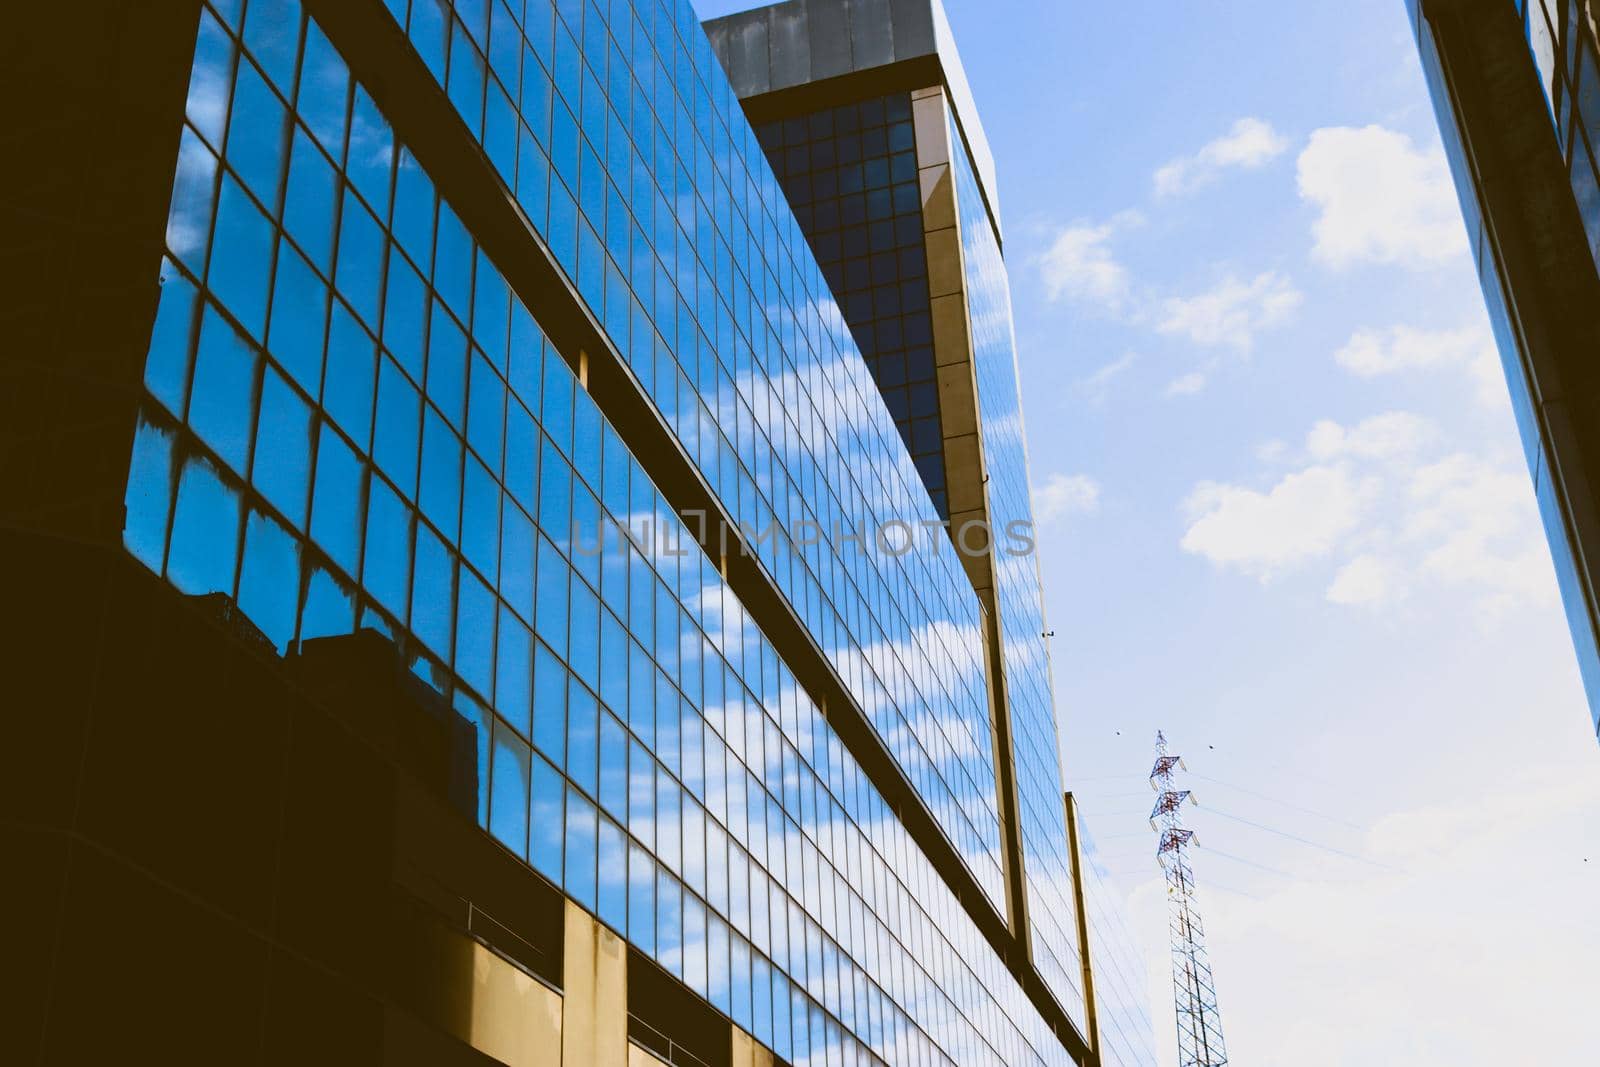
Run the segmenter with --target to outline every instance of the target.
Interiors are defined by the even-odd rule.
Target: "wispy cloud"
[[[1313,227],[1313,257],[1333,268],[1345,268],[1362,263],[1395,264],[1417,269],[1435,268],[1460,258],[1467,250],[1463,225],[1442,149],[1420,149],[1405,135],[1375,124],[1360,128],[1335,127],[1316,129],[1297,161],[1299,196],[1318,210]]]
[[[1100,404],[1104,402],[1109,392],[1112,382],[1123,374],[1137,362],[1137,354],[1130,350],[1119,357],[1104,364],[1077,383],[1078,387],[1088,398],[1091,403]]]
[[[1103,310],[1115,313],[1121,309],[1131,294],[1132,286],[1130,274],[1110,248],[1110,239],[1121,230],[1139,224],[1143,219],[1135,212],[1124,212],[1102,223],[1080,222],[1067,226],[1058,231],[1047,249],[1037,257],[1036,263],[1049,300],[1064,299],[1098,306]]]
[[[1288,142],[1266,121],[1252,117],[1237,119],[1228,133],[1210,142],[1192,155],[1175,158],[1158,169],[1153,177],[1156,196],[1167,197],[1188,193],[1215,182],[1226,170],[1259,168],[1282,154],[1288,148]]]
[[[1288,278],[1274,271],[1266,271],[1246,282],[1229,274],[1208,291],[1189,297],[1170,297],[1162,302],[1155,328],[1163,334],[1181,336],[1198,345],[1230,347],[1240,352],[1250,352],[1258,332],[1287,322],[1303,301],[1303,295]]]
[[[1474,383],[1478,400],[1488,406],[1499,406],[1505,402],[1504,380],[1494,339],[1485,322],[1455,329],[1429,330],[1400,325],[1384,329],[1359,329],[1334,355],[1335,362],[1358,377],[1367,378],[1430,370],[1464,371]]]
[[[1092,514],[1098,511],[1100,504],[1101,488],[1098,482],[1088,475],[1058,472],[1049,476],[1044,483],[1033,488],[1032,499],[1037,521],[1047,523],[1074,515]]]

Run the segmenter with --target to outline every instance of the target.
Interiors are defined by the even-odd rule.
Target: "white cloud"
[[[1191,297],[1173,297],[1163,301],[1156,327],[1162,334],[1182,336],[1199,345],[1231,347],[1241,352],[1249,352],[1258,332],[1285,323],[1302,302],[1303,296],[1288,279],[1273,271],[1267,271],[1246,282],[1229,275],[1207,292]]]
[[[1550,565],[1527,477],[1514,460],[1498,461],[1457,450],[1442,450],[1437,426],[1409,412],[1388,412],[1348,426],[1326,419],[1311,427],[1294,468],[1266,488],[1214,482],[1199,483],[1184,504],[1188,525],[1180,544],[1184,550],[1263,581],[1328,560],[1333,572],[1326,589],[1327,600],[1342,605],[1376,607],[1399,601],[1421,584],[1465,593],[1486,618],[1520,604],[1547,603],[1553,599]],[[1278,460],[1288,449],[1280,446],[1263,455]]]
[[[1365,262],[1429,268],[1455,261],[1467,251],[1465,233],[1444,155],[1440,148],[1418,149],[1407,136],[1376,124],[1361,128],[1335,127],[1315,130],[1297,162],[1300,198],[1316,206],[1319,215],[1313,225],[1313,257],[1338,269]]]
[[[1344,465],[1315,465],[1292,473],[1264,492],[1240,486],[1206,482],[1197,486],[1184,505],[1191,520],[1180,547],[1223,566],[1233,566],[1265,581],[1289,568],[1329,554],[1358,526],[1375,488],[1357,477]]]
[[[1433,436],[1433,426],[1425,419],[1412,413],[1397,411],[1372,416],[1348,428],[1330,420],[1319,420],[1307,436],[1307,451],[1315,458],[1322,461],[1352,457],[1377,460],[1395,459],[1413,455]]]
[[[1485,322],[1453,329],[1429,330],[1400,325],[1381,330],[1358,330],[1333,356],[1340,366],[1359,377],[1368,378],[1432,369],[1465,371],[1472,381],[1478,401],[1486,406],[1501,406],[1505,401],[1504,379],[1495,342]]]
[[[1101,491],[1099,483],[1089,475],[1053,473],[1042,485],[1033,488],[1032,498],[1037,520],[1042,524],[1073,515],[1092,514],[1098,511]]]
[[[1420,570],[1444,585],[1474,587],[1485,592],[1484,608],[1499,612],[1517,603],[1549,601],[1554,597],[1549,552],[1542,538],[1529,535],[1532,492],[1525,472],[1457,453],[1417,469],[1411,476],[1408,492],[1412,506],[1402,531],[1405,538],[1424,547]]]
[[[1327,599],[1334,603],[1348,605],[1377,605],[1387,602],[1398,593],[1392,568],[1384,561],[1373,555],[1364,554],[1351,559],[1338,570],[1326,592]]]
[[[1237,120],[1227,134],[1207,144],[1193,155],[1173,159],[1154,173],[1155,190],[1158,196],[1171,196],[1193,191],[1218,179],[1226,169],[1255,169],[1276,158],[1286,150],[1288,142],[1266,122],[1258,118],[1246,117]]]
[[[1130,292],[1130,278],[1127,270],[1114,256],[1107,244],[1120,225],[1116,219],[1102,224],[1079,223],[1062,229],[1045,252],[1038,257],[1038,264],[1048,299],[1053,300],[1065,299],[1099,305],[1110,312],[1121,307]]]

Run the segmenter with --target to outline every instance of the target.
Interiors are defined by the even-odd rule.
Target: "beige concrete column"
[[[774,1067],[774,1055],[752,1037],[737,1026],[730,1026],[731,1034],[731,1067]]]
[[[627,1067],[629,1060],[626,1000],[626,949],[623,940],[570,900],[566,901],[563,970],[564,1002],[560,1045],[561,1063],[567,1067]]]

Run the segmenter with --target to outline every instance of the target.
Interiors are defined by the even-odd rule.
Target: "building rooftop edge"
[[[738,98],[746,101],[834,79],[850,78],[921,60],[933,60],[950,97],[956,122],[972,162],[997,238],[1002,238],[995,164],[942,0],[786,0],[704,21],[703,26]]]

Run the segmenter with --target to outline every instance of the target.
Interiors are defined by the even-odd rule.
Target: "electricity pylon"
[[[1182,826],[1182,804],[1191,798],[1190,791],[1175,788],[1175,770],[1183,768],[1182,758],[1168,753],[1166,738],[1157,732],[1157,757],[1150,776],[1150,784],[1159,793],[1149,821],[1159,833],[1157,857],[1164,871],[1168,888],[1171,943],[1180,1067],[1225,1067],[1227,1060],[1213,976],[1204,943],[1203,927],[1193,898],[1194,880],[1185,852],[1194,839],[1194,832]]]

